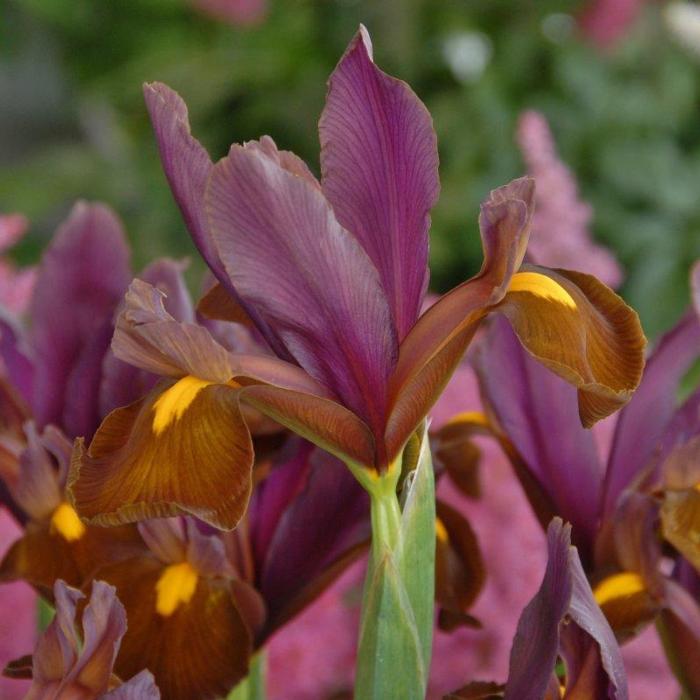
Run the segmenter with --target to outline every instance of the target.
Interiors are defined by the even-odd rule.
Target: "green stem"
[[[266,700],[266,657],[264,651],[261,651],[252,657],[248,676],[235,687],[228,696],[226,700]]]
[[[386,482],[381,483],[377,488],[370,492],[372,535],[372,555],[375,565],[383,551],[389,550],[399,557],[402,543],[401,522],[401,512],[398,498],[395,491],[395,480],[393,476],[387,477],[380,477],[380,480],[386,478]]]

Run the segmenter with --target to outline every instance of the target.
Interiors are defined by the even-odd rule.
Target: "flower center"
[[[156,611],[163,616],[170,616],[182,604],[188,603],[193,596],[197,587],[198,577],[197,572],[187,561],[167,566],[156,583]]]

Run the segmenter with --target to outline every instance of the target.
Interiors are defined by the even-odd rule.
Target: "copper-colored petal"
[[[239,411],[237,390],[217,384],[184,386],[180,394],[178,388],[186,379],[155,390],[141,401],[114,411],[105,419],[88,450],[80,440],[76,442],[68,489],[80,515],[97,524],[112,525],[155,517],[190,514],[216,527],[227,529],[233,528],[244,514],[250,493],[253,453],[250,435]]]
[[[700,572],[700,491],[696,488],[669,491],[665,493],[660,512],[663,536]]]
[[[491,192],[488,200],[481,205],[479,221],[484,256],[484,260],[480,276],[489,278],[494,286],[493,301],[498,301],[503,297],[511,277],[522,263],[528,243],[534,207],[535,180],[527,176],[515,180]]]
[[[436,504],[437,519],[436,528],[436,599],[440,607],[450,612],[466,613],[479,594],[486,578],[486,572],[476,536],[467,520],[456,510],[439,499]]]
[[[375,443],[370,429],[359,417],[335,401],[321,397],[273,386],[257,385],[243,388],[242,399],[279,423],[343,460],[351,460],[361,465],[372,467],[375,463]]]
[[[593,277],[582,273],[526,266],[524,270],[514,276],[504,300],[493,309],[507,317],[524,347],[540,362],[578,388],[579,410],[582,423],[588,427],[618,409],[628,401],[640,380],[644,364],[643,352],[646,342],[637,315],[620,297]]]
[[[251,328],[255,327],[247,313],[243,307],[221,284],[217,282],[207,291],[197,304],[197,311],[203,316],[210,319],[239,323]]]
[[[627,639],[636,635],[643,627],[654,619],[660,608],[659,602],[653,598],[640,575],[634,572],[625,571],[606,577],[594,588],[594,596],[619,641]]]
[[[443,700],[498,700],[503,698],[505,686],[494,682],[476,681],[460,689],[452,692],[446,695]]]
[[[493,191],[481,210],[480,223],[485,259],[481,270],[477,276],[461,284],[440,298],[417,322],[401,343],[398,362],[391,379],[390,394],[391,408],[386,430],[388,459],[392,459],[403,447],[404,443],[435,402],[461,359],[488,307],[501,301],[511,277],[522,260],[529,233],[535,184],[531,178],[521,178]]]
[[[433,452],[436,470],[443,469],[449,476],[454,485],[466,496],[475,499],[480,497],[479,465],[481,460],[481,450],[473,441],[474,435],[484,433],[484,427],[482,423],[472,422],[472,418],[465,416],[464,420],[459,419],[451,420],[439,430],[430,436],[431,448]]]
[[[0,565],[0,582],[25,580],[51,599],[55,581],[61,579],[71,586],[80,587],[100,567],[132,556],[143,549],[143,543],[134,525],[114,528],[87,527],[84,536],[78,540],[70,542],[56,532],[52,531],[49,523],[30,523],[23,536],[13,544]]]
[[[162,564],[151,557],[142,557],[100,570],[99,577],[116,586],[118,596],[126,609],[128,625],[115,666],[116,673],[122,678],[129,678],[146,668],[153,674],[163,697],[169,700],[186,700],[224,697],[247,672],[252,646],[250,634],[237,608],[228,586],[224,580],[199,578],[193,596],[167,617],[156,613],[156,585],[163,571]]]
[[[33,659],[32,655],[25,655],[8,663],[2,671],[2,675],[8,678],[17,679],[32,679],[32,671]]]
[[[425,360],[416,361],[415,371],[409,373],[402,382],[397,379],[393,386],[393,393],[395,397],[386,427],[385,436],[387,458],[390,462],[403,448],[409,437],[434,404],[461,360],[467,346],[473,337],[479,322],[483,317],[483,306],[477,311],[468,315],[468,320],[464,328]],[[402,362],[404,348],[402,344],[399,366]]]

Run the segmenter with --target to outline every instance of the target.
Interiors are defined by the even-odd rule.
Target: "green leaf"
[[[434,608],[435,521],[434,476],[426,433],[422,439],[415,469],[406,476],[402,492],[403,511],[395,490],[402,470],[399,461],[377,479],[361,481],[370,493],[372,522],[372,551],[365,580],[355,696],[358,700],[424,698],[431,655]]]
[[[376,558],[372,570],[372,579],[366,584],[359,644],[355,693],[356,700],[419,700],[425,696],[426,676],[421,644],[409,598],[400,577],[393,553],[386,547],[382,557]]]
[[[426,430],[421,443],[420,454],[415,471],[407,478],[403,491],[404,501],[401,523],[401,529],[403,546],[399,564],[400,575],[405,587],[415,617],[423,654],[424,667],[429,668],[431,654],[434,608],[435,560],[435,523],[436,519],[434,473]]]

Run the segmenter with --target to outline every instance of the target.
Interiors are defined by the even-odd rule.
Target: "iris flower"
[[[59,579],[54,586],[54,598],[56,602],[56,615],[39,640],[32,657],[24,657],[10,664],[4,672],[15,677],[31,677],[33,682],[25,700],[159,700],[160,694],[149,671],[141,670],[124,684],[112,673],[113,665],[126,629],[126,618],[124,608],[117,598],[115,588],[99,581],[93,583],[90,598],[81,615],[82,635],[78,633],[76,626],[78,618],[77,605],[86,596]]]
[[[342,465],[325,453],[297,439],[275,463],[269,476],[256,488],[250,510],[235,531],[223,533],[186,518],[148,520],[138,525],[145,544],[130,557],[111,562],[94,571],[93,576],[114,585],[127,613],[128,627],[115,667],[117,673],[127,678],[145,666],[153,673],[159,688],[167,698],[221,697],[246,675],[251,654],[311,601],[365,549],[368,533],[366,494]],[[301,530],[310,534],[302,538],[297,535]]]
[[[375,67],[368,33],[361,27],[330,78],[326,105],[320,120],[322,181],[294,154],[278,149],[270,137],[236,146],[215,165],[190,131],[185,104],[176,93],[160,83],[144,87],[167,179],[197,247],[219,282],[200,306],[213,316],[246,321],[264,338],[274,357],[231,355],[200,328],[175,321],[162,307],[162,296],[147,284],[133,283],[118,323],[112,347],[119,358],[167,378],[148,398],[108,415],[89,447],[77,444],[71,478],[71,491],[80,515],[105,525],[186,512],[221,528],[233,528],[244,513],[250,492],[253,452],[243,411],[253,407],[342,459],[365,484],[398,466],[405,444],[426,416],[459,361],[481,320],[492,311],[507,317],[527,350],[578,388],[580,417],[587,426],[625,404],[636,386],[642,370],[644,339],[635,313],[595,278],[579,273],[522,265],[532,218],[534,181],[524,177],[492,192],[479,214],[485,261],[478,275],[446,294],[418,319],[427,285],[429,212],[439,196],[437,142],[427,110],[407,85]]]
[[[653,619],[664,627],[663,639],[674,670],[688,665],[688,649],[700,641],[700,608],[694,593],[687,593],[676,571],[700,566],[700,555],[697,546],[700,517],[698,450],[700,443],[700,389],[696,389],[680,406],[677,399],[678,384],[700,355],[700,321],[697,308],[689,310],[675,327],[660,339],[649,359],[638,391],[619,415],[606,447],[600,451],[593,436],[570,417],[576,399],[568,385],[548,375],[524,353],[511,332],[502,323],[494,324],[477,355],[477,367],[489,425],[503,444],[542,523],[556,513],[572,521],[572,535],[598,600],[620,639],[634,637]],[[660,542],[663,536],[676,550],[674,574],[664,573]],[[700,686],[689,666],[678,675],[695,693]],[[694,288],[700,287],[700,267],[696,266],[693,276]],[[464,433],[479,426],[463,423]],[[497,383],[493,373],[497,367],[501,373]]]
[[[571,546],[571,528],[557,518],[549,525],[547,533],[548,561],[541,587],[521,614],[511,652],[508,679],[504,687],[494,683],[474,683],[447,696],[447,700],[504,698],[508,700],[558,700],[562,698],[609,698],[613,700],[626,700],[628,696],[626,678],[620,650],[610,627],[595,601],[580,562],[576,548]],[[555,674],[558,659],[564,661],[563,674]]]

